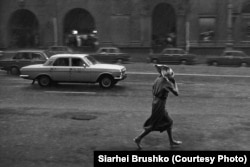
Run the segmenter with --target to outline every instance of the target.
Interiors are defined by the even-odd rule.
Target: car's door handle
[[[50,71],[55,71],[56,68],[50,68]]]
[[[77,70],[76,69],[70,68],[69,67],[69,72],[73,72]]]

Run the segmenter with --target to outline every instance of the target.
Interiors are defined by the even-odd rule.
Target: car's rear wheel
[[[241,65],[241,67],[247,67],[247,63],[246,62],[242,62]]]
[[[105,88],[109,88],[113,87],[114,83],[114,81],[113,77],[112,77],[108,75],[105,75],[101,77],[99,81],[99,83],[100,87]]]
[[[159,63],[158,62],[158,59],[154,59],[151,61],[155,64]]]
[[[212,64],[214,66],[218,66],[218,62],[217,61],[213,61]]]
[[[15,75],[19,75],[20,73],[20,71],[18,67],[11,67],[10,72],[10,74]]]
[[[38,82],[41,87],[46,87],[51,85],[51,81],[50,77],[49,77],[45,75],[44,76],[40,76],[38,79]]]

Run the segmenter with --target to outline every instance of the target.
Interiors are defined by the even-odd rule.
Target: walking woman
[[[137,145],[140,150],[142,148],[140,144],[142,139],[151,132],[154,131],[158,131],[160,132],[167,131],[168,136],[169,138],[170,146],[179,145],[183,142],[174,140],[172,134],[172,129],[173,121],[172,119],[165,108],[166,103],[169,92],[171,92],[175,95],[178,96],[179,93],[177,83],[175,82],[173,70],[169,67],[165,65],[155,65],[156,68],[160,75],[161,76],[157,77],[153,85],[153,89],[152,91],[153,95],[152,110],[151,116],[148,118],[144,124],[144,130],[138,137],[134,138],[134,141]]]

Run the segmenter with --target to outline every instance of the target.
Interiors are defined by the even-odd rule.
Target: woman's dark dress
[[[158,77],[155,81],[153,87],[152,93],[153,93],[152,112],[151,116],[148,118],[144,124],[144,128],[150,130],[154,131],[158,131],[162,132],[172,127],[173,121],[170,116],[169,116],[167,111],[165,108],[166,102],[168,95],[169,91],[171,91],[175,88],[173,88],[173,84],[169,82],[165,79],[162,77]]]

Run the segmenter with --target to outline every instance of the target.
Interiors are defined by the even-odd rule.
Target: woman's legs
[[[144,130],[139,136],[134,138],[134,142],[137,144],[138,148],[138,149],[142,149],[141,145],[140,144],[140,143],[142,139],[143,138],[151,132],[151,129],[144,129]]]
[[[181,143],[183,142],[179,141],[173,139],[172,131],[172,127],[171,127],[167,129],[168,136],[169,138],[170,146],[178,145],[183,144]]]
[[[166,110],[165,115],[166,122],[168,122],[167,128],[168,127],[166,130],[168,134],[170,145],[170,146],[179,145],[183,143],[181,141],[177,141],[173,139],[172,129],[173,125],[173,120],[169,115],[167,112]]]
[[[138,148],[138,149],[142,149],[141,143],[140,145],[142,139],[152,131],[153,130],[147,129],[146,129],[137,137],[136,137],[133,139],[136,144],[137,144]],[[166,130],[168,134],[170,145],[170,146],[181,145],[182,143],[182,141],[178,141],[173,139],[172,128],[171,126],[170,128],[169,128]]]

